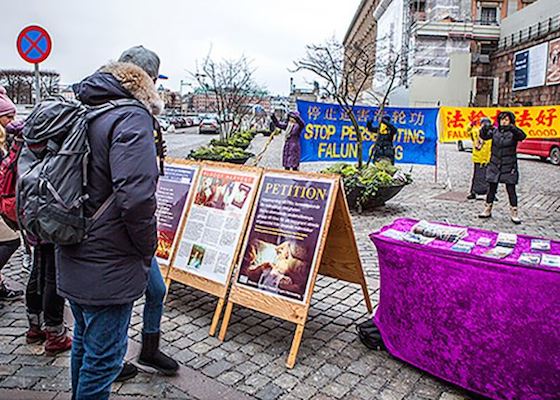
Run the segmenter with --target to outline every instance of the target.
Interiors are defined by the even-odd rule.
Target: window
[[[510,71],[506,71],[505,74],[505,83],[508,84],[509,84],[510,80]]]
[[[482,7],[481,10],[481,24],[484,25],[491,25],[496,24],[497,20],[497,8],[493,7]]]
[[[490,43],[482,43],[480,47],[480,53],[482,54],[489,55],[495,51],[497,47],[495,43]]]

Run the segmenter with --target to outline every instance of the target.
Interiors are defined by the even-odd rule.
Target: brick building
[[[560,104],[560,0],[540,0],[534,4],[508,19],[504,20],[502,27],[501,39],[498,48],[490,57],[491,73],[497,80],[497,104],[504,106],[524,105],[529,106]],[[542,70],[545,75],[541,82],[535,83],[534,87],[515,89],[514,79],[521,74],[516,73],[515,55],[541,46],[545,48],[546,65],[541,66]],[[556,74],[553,80],[551,74]]]
[[[501,36],[500,22],[536,1],[532,0],[362,0],[344,39],[345,47],[368,40],[375,40],[383,45],[385,36],[391,34],[391,46],[397,48],[406,64],[405,72],[400,80],[398,89],[390,96],[390,104],[404,106],[435,106],[442,104],[464,106],[470,104],[490,105],[497,97],[498,81],[493,73],[490,57],[497,47]],[[377,79],[371,82],[373,91],[383,87]],[[376,57],[381,57],[378,45]]]

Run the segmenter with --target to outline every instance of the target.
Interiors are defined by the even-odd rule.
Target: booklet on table
[[[551,247],[551,242],[550,240],[540,239],[532,239],[531,242],[531,250],[534,251],[550,251]]]
[[[510,255],[513,251],[513,249],[508,247],[495,247],[483,254],[486,256],[492,258],[498,259],[502,259]]]
[[[526,265],[538,265],[541,261],[541,254],[531,253],[522,253],[518,260],[518,262]]]
[[[517,235],[515,234],[511,234],[499,232],[496,244],[496,247],[504,247],[513,248],[516,246],[517,242]]]
[[[560,255],[556,255],[542,254],[541,263],[541,265],[552,267],[556,267],[560,268]]]

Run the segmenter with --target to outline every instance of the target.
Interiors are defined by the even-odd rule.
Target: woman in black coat
[[[526,134],[515,125],[515,116],[511,111],[501,112],[498,116],[498,128],[491,126],[484,126],[481,130],[480,137],[484,140],[492,140],[491,157],[487,169],[486,177],[489,187],[486,200],[486,206],[484,212],[478,216],[481,218],[491,218],[493,204],[499,183],[505,183],[511,209],[511,219],[516,225],[521,223],[518,213],[518,206],[516,190],[516,186],[519,180],[519,173],[517,159],[517,143],[526,139]]]

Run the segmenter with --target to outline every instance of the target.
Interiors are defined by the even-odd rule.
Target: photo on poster
[[[160,177],[156,193],[157,207],[156,214],[158,243],[155,255],[160,265],[168,265],[174,249],[177,233],[182,221],[192,186],[198,167],[194,165],[184,165],[182,164],[164,163],[164,175]]]
[[[311,279],[314,273],[321,237],[324,230],[325,220],[333,189],[333,182],[327,179],[317,178],[306,180],[288,175],[268,173],[263,178],[260,193],[256,203],[256,208],[242,257],[240,269],[237,281],[240,285],[269,294],[292,300],[305,302],[307,298]]]
[[[203,176],[197,191],[195,199],[195,204],[224,211],[230,207],[235,207],[238,209],[242,209],[251,191],[251,187],[241,182],[238,182],[230,178],[215,176]]]
[[[259,172],[241,169],[225,169],[206,167],[201,170],[194,195],[194,200],[186,220],[184,232],[180,241],[179,251],[174,263],[174,267],[224,285],[229,276],[236,251],[242,239],[244,231],[244,224],[248,217],[252,206],[251,199],[256,191]]]
[[[202,246],[194,245],[193,244],[192,249],[189,258],[188,265],[191,269],[192,268],[199,270],[201,266],[204,258],[205,250]]]

